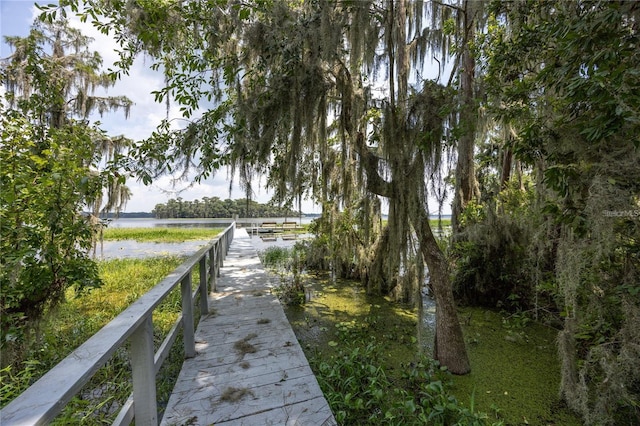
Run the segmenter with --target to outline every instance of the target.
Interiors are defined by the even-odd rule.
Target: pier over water
[[[185,360],[162,420],[161,425],[336,425],[334,417],[278,300],[271,290],[276,284],[264,270],[249,236],[244,229],[237,229],[213,292],[209,296],[209,314],[201,319],[195,334],[196,356]]]

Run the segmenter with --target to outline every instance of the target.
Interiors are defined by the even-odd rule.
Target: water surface
[[[105,241],[102,246],[98,245],[96,252],[96,259],[103,260],[118,258],[139,258],[163,256],[191,256],[204,246],[208,244],[211,240],[194,240],[186,242],[176,243],[166,243],[144,242],[133,240],[121,240],[117,241]]]

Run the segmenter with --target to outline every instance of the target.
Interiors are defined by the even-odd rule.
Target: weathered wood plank
[[[278,424],[333,425],[335,420],[312,372],[278,300],[269,290],[275,285],[264,271],[246,231],[237,229],[235,237],[217,283],[218,293],[211,294],[209,300],[210,314],[202,318],[195,334],[196,356],[185,361],[162,420],[162,425],[194,424],[203,425],[217,424],[232,425]]]
[[[267,425],[276,425],[299,426],[305,425],[322,426],[336,425],[333,415],[327,417],[326,402],[324,398],[314,398],[314,399],[294,404],[279,407],[250,416],[246,418],[238,418],[228,422],[224,421],[215,423],[219,426],[241,425],[244,426]]]
[[[152,318],[149,316],[143,324],[131,335],[131,357],[134,407],[134,415],[140,424],[157,424],[156,390],[154,356],[153,327]]]

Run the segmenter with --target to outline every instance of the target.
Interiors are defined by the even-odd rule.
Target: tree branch
[[[444,7],[447,7],[462,13],[464,14],[465,12],[466,11],[462,8],[458,6],[449,4],[446,4],[439,1],[436,1],[434,0],[433,3]]]
[[[384,197],[391,198],[392,196],[391,184],[383,179],[378,172],[378,165],[379,159],[377,156],[370,152],[364,141],[364,137],[363,133],[359,132],[356,136],[356,149],[361,158],[361,163],[364,167],[367,178],[367,189],[373,193]]]

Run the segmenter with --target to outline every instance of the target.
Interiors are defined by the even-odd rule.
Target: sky
[[[151,92],[163,88],[163,77],[161,73],[150,69],[151,60],[142,56],[137,59],[128,76],[124,74],[106,94],[113,96],[127,96],[135,104],[131,107],[129,118],[125,119],[124,112],[118,111],[93,118],[101,122],[101,128],[111,136],[123,135],[136,141],[147,138],[166,115],[166,104],[156,103]],[[170,176],[164,176],[155,180],[149,187],[132,179],[126,182],[133,194],[124,211],[129,212],[150,212],[158,203],[165,203],[171,198],[181,197],[190,201],[206,197],[233,198],[243,198],[243,193],[234,180],[230,194],[230,177],[227,169],[220,169],[216,175],[197,184],[187,182],[171,183],[175,180]],[[0,34],[2,38],[0,45],[0,58],[6,58],[11,54],[11,50],[4,42],[4,36],[26,36],[38,12],[32,0],[0,0]],[[81,29],[82,33],[95,39],[89,49],[100,53],[105,71],[117,60],[116,43],[108,37],[100,33],[88,23],[81,23],[74,15],[68,14],[73,26]],[[254,200],[261,203],[267,203],[271,198],[271,193],[264,188],[263,180],[254,182]],[[306,213],[320,213],[322,208],[308,200],[302,200],[302,211]],[[172,105],[169,112],[169,118],[181,118],[177,105]],[[42,5],[58,2],[43,0]],[[436,207],[436,201],[429,203],[431,208]],[[445,214],[449,213],[449,206],[445,204]],[[172,122],[179,126],[180,120],[176,120]]]
[[[134,102],[127,120],[122,110],[91,118],[101,122],[101,128],[111,136],[123,135],[134,140],[142,140],[149,136],[167,113],[165,104],[156,103],[151,92],[163,88],[163,74],[150,70],[151,60],[140,57],[136,61],[128,76],[124,75],[106,94],[113,96],[125,95]],[[133,194],[124,211],[128,212],[151,211],[158,203],[165,203],[171,198],[183,197],[184,201],[216,196],[222,199],[230,198],[234,199],[245,197],[235,179],[231,194],[229,190],[230,175],[225,167],[219,170],[215,176],[197,184],[182,181],[174,186],[172,176],[165,176],[158,179],[149,187],[130,178],[127,183]],[[26,36],[38,12],[32,0],[0,0],[0,34],[2,38],[0,57],[5,58],[11,54],[11,49],[4,42],[4,36]],[[89,24],[83,24],[69,13],[73,26],[81,29],[84,34],[95,39],[89,50],[100,52],[105,70],[118,58],[115,52],[116,45],[111,39],[100,33]],[[264,189],[263,180],[254,183],[254,200],[263,203],[269,202],[272,194]],[[306,213],[319,213],[321,208],[311,202],[303,200],[302,211]],[[176,105],[172,105],[168,117],[177,118],[181,117]],[[44,0],[42,4],[55,3]],[[177,126],[182,120],[175,120]]]

